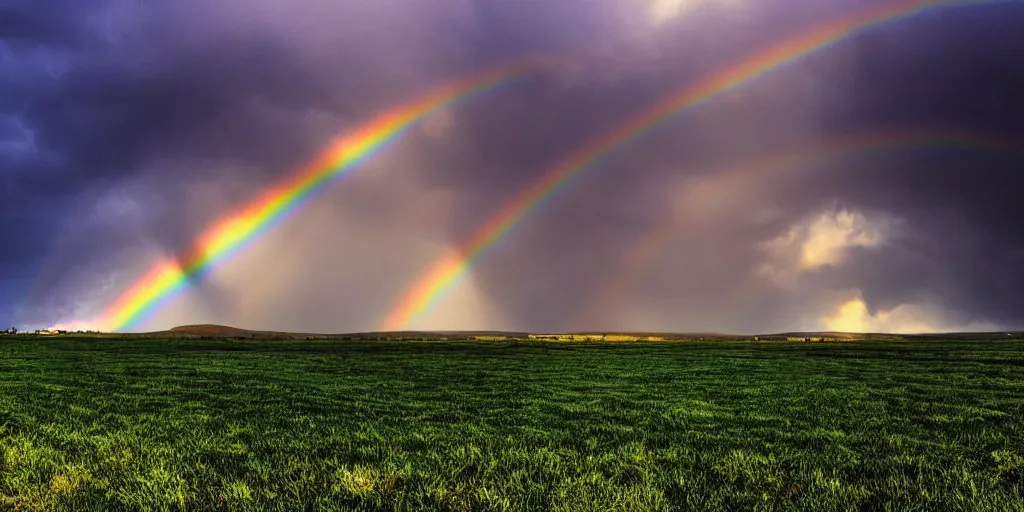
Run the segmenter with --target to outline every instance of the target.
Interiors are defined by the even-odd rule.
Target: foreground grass
[[[0,510],[274,509],[403,510],[991,510],[1024,511],[1024,346],[1014,341],[826,344],[537,344],[432,343],[26,340],[0,339]]]

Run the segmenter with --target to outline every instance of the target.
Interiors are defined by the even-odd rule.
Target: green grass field
[[[845,510],[961,510],[1024,511],[1024,341],[867,342],[836,344],[758,343],[510,343],[104,340],[0,338],[0,510]]]

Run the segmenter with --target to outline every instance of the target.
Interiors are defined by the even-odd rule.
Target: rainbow
[[[605,155],[640,136],[682,110],[708,101],[721,94],[741,86],[769,72],[853,35],[889,22],[897,21],[934,8],[955,4],[996,3],[1015,0],[895,0],[856,11],[842,18],[824,24],[776,44],[718,72],[653,106],[571,153],[520,192],[501,209],[485,221],[459,249],[437,261],[402,297],[385,317],[381,329],[397,330],[434,308],[444,294],[491,248],[507,235],[529,213],[536,210],[571,180],[596,164]]]
[[[95,324],[116,331],[132,327],[150,315],[178,291],[184,288],[190,277],[206,271],[264,233],[278,221],[295,210],[334,179],[347,174],[358,164],[395,139],[413,125],[435,111],[524,77],[544,60],[531,58],[481,71],[444,85],[412,101],[377,116],[353,133],[343,135],[334,141],[320,154],[285,180],[268,190],[242,209],[221,220],[199,237],[198,241],[182,258],[157,263],[112,304]]]
[[[892,151],[920,149],[953,149],[988,154],[998,157],[1024,158],[1024,141],[1006,140],[991,136],[966,132],[922,130],[906,130],[851,135],[838,138],[824,144],[772,156],[736,166],[724,172],[712,175],[716,185],[731,188],[746,186],[754,179],[777,179],[796,172],[850,157],[863,156]],[[647,268],[651,259],[675,232],[679,219],[669,216],[642,235],[629,249],[621,264],[601,282],[569,326],[570,330],[587,329],[586,325],[599,317],[616,297]]]

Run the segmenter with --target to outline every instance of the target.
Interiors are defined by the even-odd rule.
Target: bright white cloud
[[[879,222],[870,222],[861,213],[842,210],[831,214],[826,213],[814,220],[807,226],[800,250],[799,268],[808,270],[827,265],[840,265],[845,259],[848,249],[856,247],[875,247],[883,241],[883,228]]]
[[[651,0],[649,11],[652,22],[659,24],[674,18],[679,15],[682,10],[688,5],[692,5],[693,0]]]
[[[733,9],[745,4],[747,0],[648,0],[648,14],[652,23],[656,25],[661,24],[679,17],[685,15],[686,12],[706,7],[711,7]]]
[[[826,266],[840,267],[847,259],[851,250],[858,248],[876,248],[881,246],[893,235],[898,223],[895,219],[881,214],[869,215],[843,208],[833,208],[826,211],[817,213],[798,222],[776,237],[761,244],[761,248],[769,254],[769,261],[760,267],[757,273],[784,287],[791,285],[798,274],[816,270]]]

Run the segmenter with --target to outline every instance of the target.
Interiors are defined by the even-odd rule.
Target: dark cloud
[[[205,320],[272,329],[336,331],[371,329],[417,276],[562,157],[660,99],[767,45],[870,2],[706,2],[662,23],[651,22],[648,2],[499,2],[465,0],[439,6],[406,0],[354,3],[309,1],[293,6],[267,0],[200,3],[189,0],[166,5],[131,2],[49,2],[0,7],[0,64],[14,72],[0,78],[1,220],[11,244],[0,258],[0,320],[41,325],[99,311],[156,261],[182,255],[204,230],[306,161],[332,139],[375,114],[463,72],[522,56],[552,53],[572,55],[542,75],[441,113],[451,119],[411,132],[214,271],[196,278],[149,326]],[[938,10],[856,36],[696,107],[603,158],[525,220],[479,263],[433,321],[456,328],[498,321],[513,329],[560,330],[651,227],[677,215],[679,227],[636,280],[626,285],[596,328],[751,331],[816,328],[843,303],[860,296],[875,317],[904,306],[939,308],[943,316],[918,322],[957,326],[985,323],[1021,327],[1022,258],[1020,158],[943,148],[824,164],[804,173],[728,180],[720,170],[846,134],[902,127],[945,128],[1024,140],[1023,65],[1016,50],[1024,46],[1021,6],[1006,3]],[[802,269],[800,239],[773,253],[764,244],[839,211],[852,212],[886,233],[882,245],[834,248],[838,263]],[[687,177],[717,186],[720,199],[701,199]],[[768,263],[776,274],[757,273]]]
[[[27,45],[42,44],[61,47],[73,47],[90,43],[93,39],[80,23],[82,15],[86,13],[83,3],[63,0],[54,0],[46,2],[29,4],[25,3],[6,2],[0,8],[0,32],[3,36],[5,45]]]

